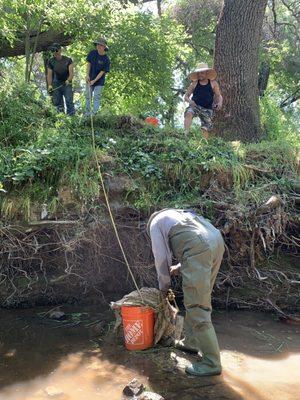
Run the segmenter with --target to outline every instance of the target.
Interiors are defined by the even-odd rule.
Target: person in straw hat
[[[211,319],[212,308],[211,303],[211,295],[216,277],[221,264],[224,252],[224,242],[220,231],[216,228],[206,219],[190,210],[170,209],[164,209],[151,214],[147,226],[147,231],[151,239],[151,243],[160,290],[166,294],[171,282],[170,276],[181,274],[186,314],[184,324],[185,338],[174,343],[175,347],[180,350],[197,353],[201,350],[202,360],[185,368],[186,373],[201,377],[221,374],[220,352],[217,337]],[[171,265],[174,257],[180,264]]]
[[[110,68],[110,60],[106,52],[108,51],[107,42],[105,38],[101,37],[94,42],[96,49],[91,51],[87,56],[86,60],[87,64],[86,83],[87,83],[86,90],[86,115],[96,114],[100,106],[101,93],[103,89],[105,82],[105,75],[109,72]],[[93,101],[93,105],[91,105],[91,100]]]
[[[196,69],[188,75],[188,79],[192,81],[183,99],[190,104],[186,109],[184,115],[184,125],[185,135],[188,135],[191,124],[194,117],[200,117],[202,133],[205,139],[208,139],[208,131],[212,129],[212,121],[213,110],[220,110],[222,106],[222,97],[218,83],[215,80],[217,76],[216,71],[208,66],[206,63],[200,63]]]

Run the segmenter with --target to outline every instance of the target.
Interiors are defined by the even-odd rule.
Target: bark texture
[[[28,45],[33,49],[36,45],[35,52],[47,51],[50,45],[55,42],[59,43],[63,46],[67,45],[72,43],[73,39],[70,35],[66,35],[62,32],[58,32],[53,30],[48,31],[39,33],[37,32],[30,35],[29,41]],[[16,56],[25,55],[25,43],[26,45],[25,35],[19,37],[12,45],[7,41],[0,42],[0,57],[12,57]]]
[[[215,130],[217,134],[231,140],[241,140],[247,142],[254,141],[258,141],[262,135],[260,127],[259,108],[258,78],[259,56],[259,48],[262,26],[267,0],[224,0],[224,2],[217,26],[214,62],[218,75],[218,79],[224,100],[222,111],[217,113],[215,120]]]

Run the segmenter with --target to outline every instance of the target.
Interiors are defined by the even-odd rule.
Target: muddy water
[[[245,312],[216,312],[213,317],[220,342],[224,372],[222,376],[202,379],[185,376],[184,366],[198,359],[194,356],[190,356],[170,348],[158,348],[143,352],[127,352],[120,343],[112,340],[112,335],[102,335],[111,329],[109,322],[113,316],[108,311],[91,308],[63,308],[67,315],[67,319],[60,322],[52,320],[43,314],[46,309],[0,311],[0,400],[84,400],[89,399],[120,400],[123,387],[134,377],[139,379],[150,389],[164,396],[166,400],[226,399],[235,400],[296,400],[300,398],[300,326],[289,326],[276,321],[275,316]]]

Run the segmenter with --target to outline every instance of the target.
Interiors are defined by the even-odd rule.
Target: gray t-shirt
[[[59,60],[58,60],[54,57],[51,58],[48,62],[48,68],[52,70],[53,72],[53,82],[63,83],[64,82],[68,79],[69,75],[69,67],[73,62],[71,58],[65,56],[61,56],[63,57]]]
[[[150,226],[150,234],[152,249],[155,261],[155,265],[157,273],[160,290],[165,290],[169,288],[170,284],[170,273],[169,269],[172,264],[172,253],[169,244],[169,233],[172,227],[181,222],[185,222],[187,218],[193,218],[194,216],[192,213],[188,212],[181,213],[179,210],[171,209],[163,210],[152,219]]]

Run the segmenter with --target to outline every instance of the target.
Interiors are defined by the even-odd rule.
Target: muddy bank
[[[115,300],[132,289],[133,285],[125,264],[113,230],[109,221],[103,217],[98,217],[94,222],[91,215],[88,220],[69,220],[70,224],[59,226],[49,223],[47,227],[43,226],[27,226],[26,231],[22,232],[19,226],[10,228],[6,235],[2,235],[2,246],[0,257],[0,269],[2,278],[0,282],[0,306],[10,308],[60,304],[64,303],[73,304],[85,304],[98,303],[99,299],[109,301],[113,296]],[[154,286],[156,282],[155,274],[151,258],[151,251],[146,234],[140,227],[140,221],[126,221],[119,220],[117,224],[121,240],[140,286]]]
[[[215,312],[214,321],[220,342],[224,372],[222,376],[202,379],[187,376],[183,371],[184,366],[196,358],[170,348],[155,348],[141,352],[127,352],[121,343],[113,341],[107,333],[110,329],[111,313],[98,306],[81,308],[65,307],[68,319],[60,322],[40,317],[50,309],[1,311],[0,342],[1,359],[0,364],[0,400],[47,400],[53,398],[64,400],[84,400],[88,398],[119,400],[124,386],[135,377],[139,379],[150,389],[164,396],[166,400],[222,399],[227,400],[297,400],[300,388],[300,373],[298,368],[300,360],[300,326],[283,325],[270,315],[246,312]],[[102,326],[103,331],[97,331],[98,321],[106,321]]]
[[[78,213],[80,203],[76,203],[73,195],[66,187],[62,198],[65,207],[53,214],[40,208],[36,210],[35,218],[46,218],[26,221],[21,216],[0,228],[0,307],[8,308],[63,304],[92,304],[102,300],[106,301],[115,300],[134,289],[102,197],[94,208],[81,204],[82,211]],[[224,259],[216,282],[213,299],[218,308],[231,308],[254,309],[270,311],[278,308],[290,312],[299,312],[300,281],[298,232],[299,222],[294,205],[285,201],[277,194],[259,206],[234,204],[232,197],[232,184],[229,173],[220,172],[201,176],[203,195],[193,207],[198,213],[207,217],[221,230],[226,244]],[[123,177],[109,177],[107,182],[111,205],[119,234],[129,262],[139,286],[157,287],[157,281],[149,238],[146,233],[146,222],[153,209],[143,213],[128,204],[129,181]],[[173,280],[173,287],[180,298],[181,294],[180,279]]]

